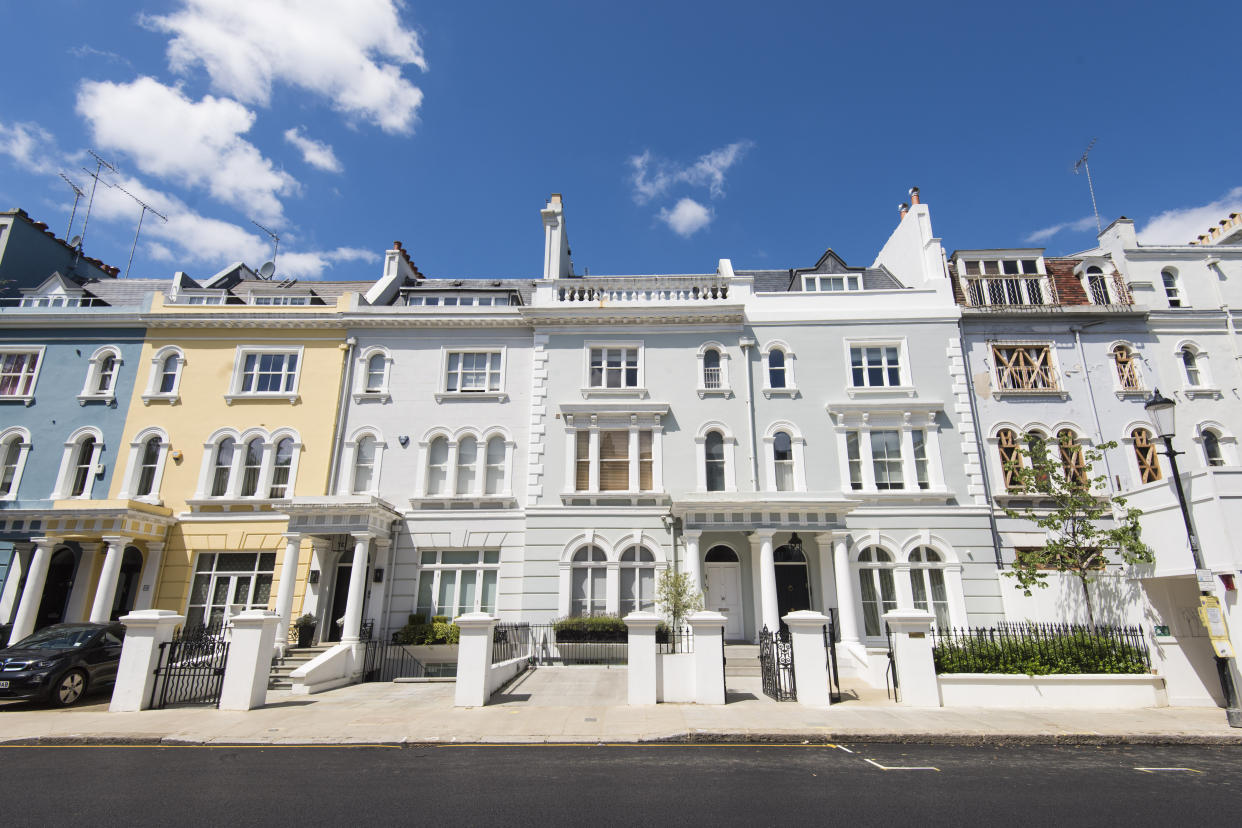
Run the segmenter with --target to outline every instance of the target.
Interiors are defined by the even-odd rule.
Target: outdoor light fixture
[[[1215,598],[1209,586],[1211,574],[1204,566],[1198,538],[1192,520],[1176,461],[1176,456],[1181,453],[1174,450],[1172,440],[1175,433],[1174,424],[1174,401],[1164,397],[1157,388],[1145,406],[1152,420],[1158,435],[1164,442],[1171,474],[1183,519],[1197,576],[1199,580],[1201,598]],[[1242,728],[1242,711],[1239,707],[1237,688],[1234,677],[1234,659],[1221,654],[1213,644],[1213,653],[1226,705],[1227,720],[1230,726]],[[1208,611],[1208,602],[1200,600],[1204,612]],[[1206,572],[1207,584],[1201,574]],[[1218,604],[1215,611],[1221,611]]]
[[[308,584],[314,585],[319,583],[320,571],[313,569],[309,571],[307,580]]]
[[[791,536],[787,544],[791,552],[795,553],[795,557],[803,553],[803,543],[798,534],[795,531]]]

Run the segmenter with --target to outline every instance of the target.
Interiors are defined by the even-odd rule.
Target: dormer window
[[[442,307],[463,307],[474,306],[483,307],[508,306],[515,303],[511,302],[509,294],[407,294],[405,303],[409,306]]]
[[[1102,305],[1112,304],[1106,277],[1100,267],[1092,266],[1087,268],[1087,286],[1093,304]]]
[[[835,274],[831,275],[803,275],[803,290],[809,292],[834,292],[857,291],[862,289],[862,283],[860,274]]]
[[[252,295],[250,298],[250,304],[256,305],[281,306],[304,306],[310,304],[311,298],[309,295]]]
[[[1044,285],[1040,259],[1030,258],[959,258],[959,273],[963,274],[968,302],[972,307],[1042,305],[1047,303],[1049,294]]]

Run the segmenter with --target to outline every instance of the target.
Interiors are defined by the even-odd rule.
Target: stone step
[[[759,655],[759,646],[755,644],[726,644],[724,647],[724,654],[727,659],[731,659],[735,658],[744,659],[752,658],[757,659]]]

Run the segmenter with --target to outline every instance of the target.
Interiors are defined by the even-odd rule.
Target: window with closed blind
[[[649,429],[641,429],[633,432],[628,429],[598,429],[597,445],[593,447],[592,430],[578,430],[575,436],[575,490],[581,492],[652,491],[654,487],[653,460],[653,432]],[[637,440],[631,441],[632,433]]]

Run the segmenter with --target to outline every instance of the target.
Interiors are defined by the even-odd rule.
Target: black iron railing
[[[841,696],[836,645],[838,633],[836,625],[837,609],[829,608],[829,620],[823,631],[824,642],[828,659],[829,669],[828,675],[830,695],[830,703],[837,703],[841,701]]]
[[[150,706],[157,709],[173,706],[188,706],[193,705],[218,706],[228,657],[229,643],[220,637],[193,634],[189,637],[180,636],[161,644]],[[204,628],[198,627],[191,630],[194,634]]]
[[[794,661],[791,637],[788,629],[778,629],[770,632],[766,626],[761,631],[759,637],[759,655],[763,693],[777,701],[796,701],[797,697],[794,670]]]
[[[517,658],[530,656],[531,625],[527,623],[506,623],[497,623],[493,633],[492,663],[497,664]]]
[[[656,631],[657,654],[681,654],[694,652],[694,637],[692,628],[663,628]]]
[[[601,665],[628,665],[628,634],[627,630],[607,631],[558,630],[555,623],[529,625],[531,640],[531,663],[539,666],[556,664]]]
[[[933,632],[933,655],[937,673],[995,673],[1039,675],[1085,673],[1139,674],[1151,671],[1150,654],[1141,629],[1133,627],[1050,624],[1007,623],[990,627],[945,629]]]
[[[364,660],[363,682],[389,682],[399,678],[422,678],[427,676],[427,670],[424,664],[412,655],[401,645],[390,643],[382,639],[371,639],[364,642],[365,649]]]

